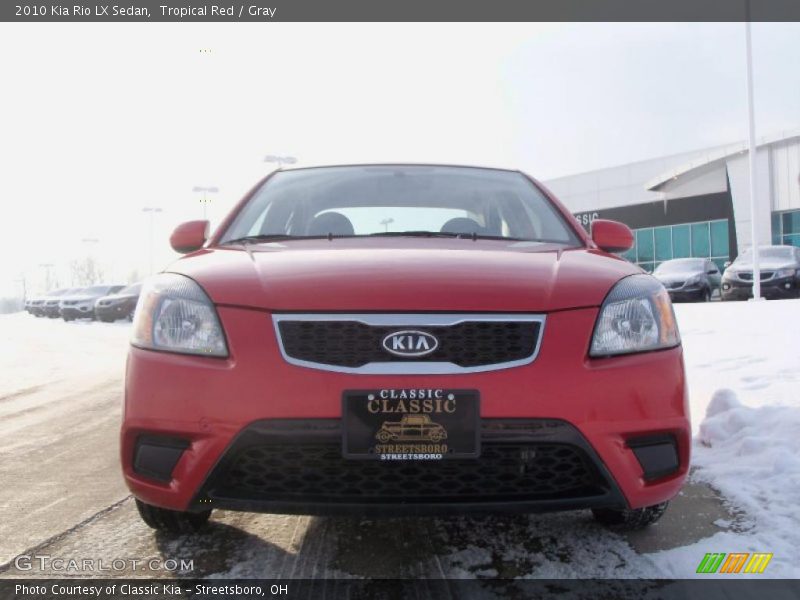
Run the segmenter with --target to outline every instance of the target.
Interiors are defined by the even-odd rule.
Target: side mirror
[[[633,232],[624,224],[616,221],[601,219],[595,219],[591,224],[591,235],[592,239],[599,248],[608,252],[621,253],[633,248],[634,240]]]
[[[725,268],[729,267],[732,263],[731,261],[726,261],[724,264],[724,268]]]
[[[201,248],[209,237],[210,222],[206,220],[199,220],[186,222],[181,224],[175,229],[170,237],[170,244],[175,251],[182,254],[190,253]]]

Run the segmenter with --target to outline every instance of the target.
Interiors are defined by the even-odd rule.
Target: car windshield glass
[[[430,166],[352,166],[301,169],[276,173],[256,192],[221,238],[222,243],[237,241],[271,241],[305,237],[358,236],[482,237],[549,242],[577,246],[580,240],[561,214],[530,180],[519,172],[477,168]]]
[[[765,247],[759,248],[759,257],[762,259],[780,259],[791,260],[794,258],[793,253],[793,247],[786,246],[784,247]],[[752,249],[748,248],[739,256],[735,262],[752,262]]]
[[[82,293],[87,295],[104,294],[108,292],[110,288],[107,286],[93,286],[85,289]]]
[[[687,259],[683,260],[673,260],[665,262],[658,266],[654,272],[656,274],[662,274],[682,272],[691,272],[702,271],[704,260],[702,259]]]
[[[119,295],[129,295],[138,294],[141,288],[141,284],[134,284],[124,288],[116,293]]]

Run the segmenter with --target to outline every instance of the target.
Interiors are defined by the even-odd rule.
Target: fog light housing
[[[160,436],[142,435],[137,440],[134,452],[133,469],[135,473],[164,482],[169,482],[172,477],[172,472],[183,453],[189,446],[189,442],[184,439]]]
[[[643,471],[644,480],[651,481],[668,475],[677,471],[679,467],[679,460],[676,441],[672,434],[660,434],[643,437],[639,437],[628,440],[627,445],[633,452]]]

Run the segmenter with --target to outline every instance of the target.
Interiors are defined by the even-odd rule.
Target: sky
[[[744,24],[457,24],[167,23],[99,24],[1,23],[0,28],[0,213],[4,227],[0,242],[0,297],[19,292],[23,276],[31,293],[42,290],[47,269],[60,285],[70,285],[70,261],[92,256],[114,284],[149,274],[151,246],[155,271],[162,269],[178,256],[168,247],[169,232],[182,221],[203,218],[203,206],[193,186],[218,186],[206,211],[214,226],[237,200],[273,167],[262,160],[268,154],[296,156],[299,165],[397,161],[472,164],[517,168],[544,179],[742,140],[747,137]],[[800,127],[800,23],[761,23],[753,25],[756,125],[758,136]],[[152,216],[153,245],[150,241],[150,215],[141,208],[156,206],[163,211]]]

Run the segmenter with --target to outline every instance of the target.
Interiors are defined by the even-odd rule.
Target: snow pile
[[[696,476],[712,485],[734,509],[744,513],[737,532],[719,534],[713,538],[714,549],[705,548],[704,552],[773,552],[774,556],[763,576],[778,577],[799,577],[800,569],[795,560],[797,549],[800,545],[800,409],[786,406],[765,406],[754,408],[744,406],[731,389],[720,389],[712,396],[694,448],[693,465],[697,469]]]

